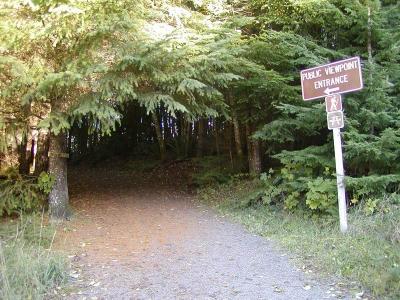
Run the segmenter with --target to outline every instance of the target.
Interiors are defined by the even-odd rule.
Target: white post
[[[347,222],[347,214],[346,199],[345,192],[344,171],[343,162],[342,145],[340,132],[340,128],[333,128],[334,146],[335,153],[336,171],[337,180],[338,198],[339,214],[340,222],[340,229],[342,233],[346,232],[348,227]]]

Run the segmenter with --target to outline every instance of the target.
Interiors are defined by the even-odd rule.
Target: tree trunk
[[[216,153],[218,157],[220,154],[220,138],[219,134],[218,121],[216,117],[214,120],[214,127],[215,141]]]
[[[262,169],[260,151],[260,142],[257,140],[252,140],[251,142],[252,146],[252,150],[251,154],[252,158],[252,164],[249,169],[250,169],[250,173],[256,174],[258,175],[260,174]]]
[[[204,153],[204,119],[199,119],[198,124],[198,130],[197,134],[198,138],[197,148],[196,155],[198,157],[202,157]]]
[[[170,118],[168,114],[167,113],[164,108],[161,108],[161,115],[163,116],[162,118],[164,133],[164,140],[168,142],[169,141],[170,141],[172,136],[171,131],[171,127],[169,123],[169,118]]]
[[[35,144],[36,142],[33,136],[32,136],[30,145],[30,149],[29,154],[27,159],[28,169],[28,173],[32,172],[31,171],[31,167],[33,167],[34,166],[35,150],[36,145]]]
[[[248,144],[248,153],[249,169],[249,173],[251,174],[255,174],[257,175],[261,173],[261,165],[260,146],[260,142],[257,140],[250,138],[253,133],[253,129],[251,125],[252,124],[246,123],[246,132]]]
[[[16,139],[17,144],[18,158],[19,168],[19,172],[22,174],[29,174],[29,162],[27,156],[28,137],[30,130],[29,123],[28,119],[31,111],[31,109],[30,105],[24,105],[22,109],[23,117],[26,120],[25,127],[21,133],[22,134],[21,141],[21,142],[18,146],[18,140]]]
[[[233,157],[234,153],[233,144],[233,125],[229,122],[224,122],[223,129],[224,152],[229,154],[230,161],[231,165],[231,168],[234,169],[234,164]]]
[[[27,151],[26,151],[28,143],[28,138],[27,134],[23,133],[22,140],[21,138],[21,142],[18,146],[18,153],[19,173],[22,174],[28,174],[29,172],[29,163],[27,157]]]
[[[82,120],[82,125],[79,127],[77,127],[78,139],[77,144],[78,142],[78,155],[80,156],[79,159],[80,159],[86,156],[88,149],[89,130],[89,126],[88,121],[86,118]]]
[[[234,132],[234,136],[236,153],[239,158],[242,158],[243,156],[242,144],[241,140],[240,129],[238,120],[235,113],[234,115],[233,113],[232,120]]]
[[[234,109],[234,102],[233,97],[230,91],[227,91],[225,95],[227,101],[231,107],[232,111],[232,120],[234,136],[235,147],[236,153],[239,158],[239,161],[241,161],[243,157],[242,141],[241,140],[240,127],[238,118],[236,113]]]
[[[160,126],[160,123],[156,114],[156,112],[152,112],[151,114],[152,120],[154,124],[156,135],[158,141],[160,152],[160,158],[163,162],[165,160],[166,156],[166,151],[165,142],[163,138]]]
[[[192,123],[187,119],[183,117],[182,122],[184,125],[184,156],[187,157],[189,156],[189,152],[191,143],[191,129]]]
[[[49,195],[49,207],[50,219],[53,221],[61,221],[65,219],[68,215],[68,205],[69,201],[67,179],[67,168],[66,139],[66,134],[61,133],[57,136],[50,132],[49,159],[49,171],[50,175],[54,177],[55,181],[52,190]]]
[[[35,157],[35,166],[34,173],[37,177],[42,172],[47,172],[48,168],[49,160],[48,154],[49,150],[49,133],[45,131],[41,130],[38,134],[37,143],[37,151]]]
[[[368,25],[367,23],[368,33],[367,45],[368,55],[368,61],[371,66],[373,62],[372,49],[372,23],[371,8],[368,4],[367,12],[368,18]]]

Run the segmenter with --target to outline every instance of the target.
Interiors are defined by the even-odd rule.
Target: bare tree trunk
[[[368,11],[368,32],[367,48],[368,52],[368,61],[371,65],[373,63],[372,48],[372,23],[371,8],[369,4],[367,9]]]
[[[198,130],[197,135],[198,139],[196,155],[198,157],[202,157],[204,153],[204,128],[204,119],[199,119],[198,122]]]
[[[32,172],[31,171],[31,166],[33,169],[33,165],[35,156],[35,149],[36,145],[35,144],[36,142],[33,136],[31,138],[30,149],[29,154],[27,159],[28,169],[28,173]]]
[[[21,142],[18,146],[18,153],[19,173],[22,174],[28,174],[29,172],[29,163],[27,157],[27,151],[26,151],[28,143],[28,138],[27,134],[23,133],[22,137]]]
[[[192,123],[188,120],[185,118],[184,117],[182,121],[184,125],[184,156],[187,157],[188,157],[191,143],[191,127]]]
[[[248,149],[249,172],[249,173],[253,174],[257,174],[257,175],[261,173],[261,165],[260,146],[260,142],[257,140],[250,138],[253,133],[253,129],[251,125],[252,124],[246,123],[246,130]]]
[[[226,122],[225,125],[225,133],[228,149],[230,158],[231,168],[234,169],[234,165],[233,154],[234,150],[233,145],[233,125],[230,125],[232,124]]]
[[[219,157],[220,154],[220,140],[218,124],[217,118],[215,118],[214,121],[214,130],[215,140],[216,152]]]
[[[241,158],[243,157],[242,143],[241,141],[240,128],[238,120],[235,113],[234,115],[233,113],[232,120],[234,132],[234,136],[236,153],[240,159]]]
[[[171,128],[169,122],[169,116],[165,110],[165,109],[162,108],[161,111],[161,113],[163,117],[162,119],[164,132],[164,140],[168,142],[169,141],[170,141],[172,136],[171,132]]]
[[[151,114],[152,120],[154,124],[155,129],[160,151],[160,158],[163,162],[165,160],[166,156],[166,151],[165,142],[163,138],[160,126],[160,123],[156,114],[156,112],[152,112]]]
[[[227,91],[226,94],[225,93],[227,101],[231,107],[232,111],[232,120],[234,136],[235,147],[236,153],[239,158],[240,162],[242,160],[243,156],[242,142],[241,141],[240,127],[237,115],[235,111],[234,110],[234,101],[231,92]]]
[[[257,140],[253,140],[251,141],[252,145],[252,161],[253,163],[250,169],[250,173],[253,173],[259,175],[261,172],[262,168],[260,152],[260,142]]]
[[[39,176],[41,172],[47,172],[48,168],[49,160],[48,154],[49,150],[49,133],[45,131],[41,130],[38,134],[37,145],[37,151],[35,157],[35,167],[34,174]]]
[[[89,128],[88,120],[83,118],[81,127],[79,127],[77,128],[78,138],[78,155],[80,155],[80,158],[86,156],[88,149]]]
[[[19,171],[22,174],[29,174],[29,162],[27,157],[27,153],[28,139],[30,129],[29,126],[29,121],[28,121],[30,113],[31,113],[31,109],[30,105],[24,105],[22,108],[23,117],[25,120],[24,128],[21,133],[22,134],[21,139],[21,143],[18,144],[18,141],[16,137],[18,155]]]
[[[61,221],[67,218],[68,211],[68,205],[69,201],[67,179],[67,154],[65,153],[67,148],[66,145],[66,135],[62,133],[58,135],[54,135],[53,133],[50,133],[49,158],[49,171],[50,175],[54,177],[55,181],[52,190],[49,195],[49,209],[50,217],[52,221]]]

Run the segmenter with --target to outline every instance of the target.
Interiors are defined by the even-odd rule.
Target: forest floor
[[[65,289],[53,291],[51,298],[76,299],[317,299],[350,298],[337,281],[306,272],[302,268],[296,267],[295,257],[279,249],[273,242],[249,232],[240,225],[233,223],[200,203],[187,188],[187,174],[185,168],[171,165],[164,169],[156,168],[151,171],[136,172],[128,166],[122,172],[119,166],[88,169],[82,168],[71,170],[69,177],[71,201],[75,216],[60,228],[56,240],[56,248],[67,253],[71,261],[70,282]]]

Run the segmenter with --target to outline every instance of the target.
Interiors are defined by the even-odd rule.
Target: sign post
[[[345,189],[343,159],[342,146],[340,129],[344,127],[344,118],[342,100],[341,94],[362,89],[363,85],[360,61],[360,57],[351,58],[301,71],[301,83],[303,100],[307,101],[324,97],[326,106],[328,129],[333,131],[337,184],[340,227],[341,232],[345,233],[348,229],[347,218],[347,207]]]
[[[345,194],[344,171],[343,163],[342,144],[341,139],[340,128],[333,128],[334,148],[335,152],[336,174],[337,179],[338,201],[339,211],[340,229],[342,233],[346,232],[348,227],[347,222],[347,207]]]

